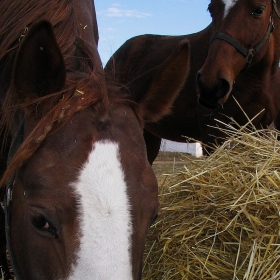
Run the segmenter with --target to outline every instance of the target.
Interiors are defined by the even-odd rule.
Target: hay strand
[[[170,174],[160,190],[160,198],[161,208],[158,220],[151,228],[148,238],[143,275],[145,280],[218,279],[223,280],[236,279],[253,280],[280,279],[280,243],[279,239],[280,231],[280,147],[278,131],[272,130],[257,130],[248,125],[236,128],[225,124],[223,131],[229,138],[222,146],[217,148],[211,156],[198,159],[195,158],[179,172]]]

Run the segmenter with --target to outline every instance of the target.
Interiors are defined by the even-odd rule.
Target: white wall
[[[198,143],[183,143],[175,142],[163,139],[162,139],[160,151],[171,152],[176,152],[187,153],[192,155],[198,157],[202,156],[202,148],[200,144]]]

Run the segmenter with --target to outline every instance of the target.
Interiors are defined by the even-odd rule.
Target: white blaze
[[[224,17],[224,18],[226,17],[230,9],[235,5],[238,0],[223,0],[221,1],[225,4]]]
[[[71,274],[68,279],[75,280],[79,279],[88,280],[132,280],[132,272],[130,251],[132,228],[129,202],[127,192],[127,187],[124,178],[124,173],[118,157],[118,144],[105,141],[95,143],[94,147],[89,156],[88,160],[82,169],[78,181],[73,186],[78,194],[80,203],[80,231],[82,235],[80,239],[81,244],[77,256],[77,263],[73,265]]]

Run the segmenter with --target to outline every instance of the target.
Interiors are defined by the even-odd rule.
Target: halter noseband
[[[6,186],[6,192],[4,196],[3,205],[4,203],[5,223],[5,231],[7,247],[10,259],[10,261],[13,271],[13,273],[17,280],[22,280],[19,273],[16,263],[12,247],[11,238],[11,226],[10,207],[12,199],[12,192],[15,178],[15,174],[9,180]],[[24,121],[22,121],[16,132],[16,133],[13,139],[9,150],[8,159],[8,165],[9,163],[23,141],[24,129]]]
[[[255,55],[261,48],[269,38],[270,37],[270,33],[273,31],[274,27],[273,17],[272,16],[274,10],[279,19],[280,18],[280,14],[277,8],[277,4],[276,0],[272,0],[272,8],[270,17],[268,27],[264,36],[260,42],[258,43],[256,47],[249,49],[248,49],[242,45],[235,39],[229,35],[224,33],[217,33],[213,35],[210,41],[210,44],[216,39],[222,40],[227,42],[236,48],[245,58],[247,62],[247,64],[244,69],[243,71],[247,69],[250,65]]]

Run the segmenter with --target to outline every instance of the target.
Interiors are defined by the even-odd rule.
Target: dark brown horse
[[[5,186],[6,233],[11,261],[18,280],[85,279],[135,279],[141,279],[143,249],[147,231],[158,211],[157,182],[147,158],[143,133],[143,119],[154,114],[153,102],[143,100],[135,104],[118,92],[118,88],[106,84],[97,48],[98,36],[93,0],[15,0],[0,0],[0,81],[1,123],[4,130],[1,141],[6,144],[1,155],[2,177],[0,184]],[[5,255],[5,226],[2,212],[1,219],[1,250],[0,261],[6,280],[9,276]],[[175,63],[183,57],[187,62],[189,53],[188,44],[183,44],[174,55]],[[164,67],[158,79],[169,76]],[[162,106],[157,109],[157,116],[163,114]],[[166,67],[175,67],[172,60]],[[158,88],[157,82],[151,87]],[[5,149],[9,150],[9,158]]]
[[[231,118],[241,125],[245,124],[248,120],[233,98],[235,97],[250,119],[255,117],[261,110],[266,109],[252,121],[257,128],[269,126],[275,119],[280,107],[280,79],[278,66],[280,55],[280,18],[279,11],[280,1],[242,0],[234,1],[212,0],[208,7],[212,17],[212,22],[206,29],[194,34],[183,36],[171,36],[145,35],[132,38],[119,48],[106,65],[105,70],[112,80],[124,85],[124,91],[128,91],[136,103],[143,99],[152,98],[151,94],[147,89],[150,82],[163,61],[170,55],[183,40],[189,40],[190,46],[190,61],[184,61],[177,65],[178,69],[184,63],[190,65],[189,74],[181,91],[176,94],[170,113],[158,121],[146,119],[145,128],[145,137],[149,161],[153,162],[159,151],[161,138],[182,142],[186,141],[185,136],[196,139],[206,144],[221,143],[225,135],[213,127],[217,126],[216,118],[227,124]],[[177,73],[170,72],[169,88],[178,86],[170,78]],[[162,97],[156,99],[158,106],[167,102]],[[198,105],[198,93],[202,106]],[[280,127],[276,118],[276,127]]]

